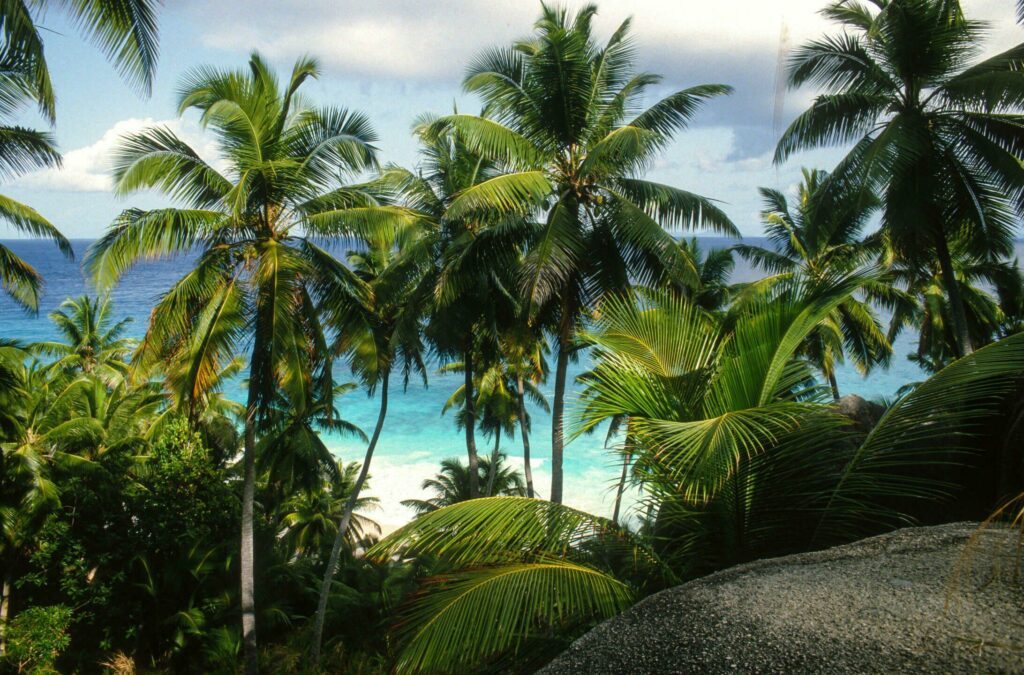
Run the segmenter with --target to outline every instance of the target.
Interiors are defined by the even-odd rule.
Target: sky
[[[120,135],[155,123],[168,124],[204,156],[212,159],[214,148],[191,115],[176,119],[175,91],[183,75],[196,66],[243,67],[251,51],[258,50],[285,74],[297,57],[309,54],[321,60],[322,76],[303,88],[312,102],[360,110],[369,116],[378,134],[382,161],[415,166],[417,148],[409,132],[415,118],[423,112],[478,111],[480,102],[460,90],[466,65],[482,50],[528,35],[541,7],[533,0],[216,0],[167,0],[160,17],[161,55],[152,95],[143,98],[120,78],[113,67],[55,11],[42,17],[46,52],[58,96],[57,121],[54,132],[64,156],[63,169],[38,171],[2,186],[2,193],[35,206],[70,238],[97,238],[123,208],[167,205],[161,196],[149,194],[116,197],[111,191],[107,160]],[[794,116],[811,102],[814,90],[787,91],[779,85],[780,63],[792,48],[835,29],[819,13],[823,0],[601,0],[595,26],[603,38],[630,16],[640,69],[662,75],[663,81],[649,96],[648,104],[675,90],[707,82],[733,85],[735,92],[706,106],[653,167],[648,177],[718,200],[745,236],[760,233],[758,186],[793,190],[802,166],[830,169],[842,154],[842,148],[801,153],[781,167],[770,162],[774,141]],[[995,53],[1024,40],[1024,29],[1013,21],[1014,0],[962,0],[967,16],[990,23],[982,53]],[[30,114],[20,121],[40,128],[44,123]],[[0,227],[0,238],[16,235]]]

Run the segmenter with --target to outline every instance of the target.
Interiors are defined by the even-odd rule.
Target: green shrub
[[[71,609],[62,605],[32,607],[19,612],[10,623],[7,633],[7,659],[21,672],[27,672],[36,674],[57,672],[55,668],[56,659],[70,643],[68,630],[72,617]]]

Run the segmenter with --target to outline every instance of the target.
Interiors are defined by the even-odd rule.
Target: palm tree
[[[477,389],[478,393],[477,409],[479,413],[480,428],[485,437],[490,435],[493,439],[493,447],[490,458],[490,465],[486,474],[486,485],[482,496],[491,497],[493,493],[498,465],[501,460],[500,444],[503,434],[513,438],[518,418],[517,397],[508,387],[499,368],[492,367],[482,373]],[[493,384],[488,380],[494,380]]]
[[[309,386],[315,384],[324,405],[330,389],[330,365],[318,302],[347,302],[362,286],[343,265],[314,243],[313,238],[337,236],[358,220],[365,223],[381,216],[377,202],[363,190],[339,184],[340,177],[372,166],[375,161],[374,135],[366,117],[343,109],[308,107],[296,93],[306,80],[319,74],[315,60],[299,59],[284,87],[258,53],[251,56],[248,69],[233,71],[199,68],[186,77],[179,92],[179,112],[197,109],[205,126],[214,132],[226,171],[222,173],[166,128],[157,126],[125,138],[114,158],[115,186],[119,195],[156,187],[184,207],[126,210],[90,251],[86,263],[100,286],[108,285],[139,260],[197,250],[196,265],[157,302],[141,350],[177,348],[180,356],[188,359],[193,382],[218,371],[246,343],[252,343],[243,440],[243,487],[241,553],[241,604],[246,673],[258,671],[253,565],[253,516],[257,435],[266,430],[277,391],[286,391],[294,402],[310,395]]]
[[[681,239],[677,244],[685,251],[685,255],[694,262],[695,274],[678,280],[670,280],[668,288],[684,297],[688,298],[695,304],[705,310],[715,312],[724,311],[735,291],[728,281],[735,265],[732,251],[728,248],[714,248],[704,251],[695,236],[688,239]]]
[[[407,249],[409,258],[417,256],[435,267],[423,282],[433,292],[426,334],[436,354],[444,361],[461,361],[464,366],[464,386],[471,392],[476,369],[485,365],[474,362],[478,354],[489,360],[497,357],[500,328],[513,324],[518,307],[512,292],[521,246],[529,225],[524,218],[493,212],[459,213],[450,207],[465,190],[489,181],[497,175],[495,162],[470,149],[462,135],[438,126],[436,117],[428,115],[421,117],[413,129],[420,146],[421,162],[415,171],[391,165],[383,173],[381,183],[398,193],[407,207],[412,209],[431,233]],[[468,396],[464,429],[469,466],[477,465],[475,396]],[[475,472],[471,472],[471,490],[479,496]]]
[[[429,513],[450,505],[476,498],[470,490],[469,468],[456,458],[442,459],[440,471],[432,478],[424,479],[421,489],[433,491],[433,496],[424,500],[419,499],[403,500],[402,504],[421,514]],[[480,458],[478,466],[478,481],[487,481],[489,476],[494,475],[492,490],[494,496],[525,496],[525,486],[521,474],[505,463],[506,458],[505,454],[499,454],[497,461],[492,468],[491,460],[485,457]]]
[[[94,298],[84,295],[77,298],[68,298],[49,317],[63,338],[63,342],[54,341],[35,343],[34,348],[56,359],[51,366],[65,373],[97,373],[101,378],[111,381],[125,375],[127,371],[127,360],[135,346],[134,341],[123,336],[132,319],[125,318],[115,322],[112,316],[112,306],[109,296]]]
[[[9,118],[29,102],[34,102],[45,119],[53,124],[56,114],[56,104],[37,19],[53,6],[68,14],[84,35],[91,38],[132,82],[149,92],[155,70],[157,54],[156,0],[88,0],[69,2],[11,0],[0,4],[0,117]],[[60,159],[51,134],[2,123],[0,127],[0,180],[41,168],[59,166]],[[0,284],[11,298],[31,312],[37,312],[42,279],[38,272],[8,247],[0,245]],[[0,219],[20,232],[53,240],[63,255],[73,257],[71,245],[52,223],[30,206],[0,195]]]
[[[622,291],[633,280],[650,284],[665,276],[692,274],[692,266],[662,226],[703,226],[734,235],[736,231],[729,219],[708,199],[638,177],[707,99],[730,92],[725,85],[702,85],[675,92],[634,116],[647,89],[661,81],[657,75],[635,72],[627,19],[603,46],[594,39],[591,24],[597,8],[589,4],[574,15],[544,5],[533,36],[510,47],[484,52],[470,67],[463,88],[482,97],[488,117],[452,114],[437,122],[459,131],[471,149],[500,160],[507,171],[461,192],[448,209],[453,216],[492,212],[525,215],[544,210],[544,222],[534,229],[522,267],[521,288],[533,318],[549,312],[557,343],[552,423],[552,501],[561,502],[563,494],[564,409],[568,361],[578,348],[575,338],[585,313],[610,292]]]
[[[351,497],[361,468],[356,461],[346,465],[339,462],[332,478],[327,483],[312,489],[302,489],[292,494],[282,506],[280,539],[286,543],[294,556],[321,556],[328,543],[336,540],[339,523]],[[380,526],[362,514],[350,515],[351,527],[342,538],[352,550],[371,533],[379,535]],[[357,499],[355,508],[362,512],[377,505],[378,499],[364,496]]]
[[[0,180],[10,179],[39,168],[59,166],[60,157],[51,134],[7,123],[7,119],[17,114],[27,103],[37,102],[43,110],[52,113],[52,100],[40,99],[35,87],[34,71],[30,62],[19,58],[15,45],[6,41],[0,48],[0,116],[5,121],[0,124]],[[0,283],[7,295],[30,312],[37,312],[42,279],[37,271],[8,247],[0,244]],[[52,239],[64,256],[72,257],[71,245],[53,224],[32,207],[0,194],[0,220],[21,233]],[[0,32],[9,29],[8,25],[0,20]]]
[[[359,305],[331,308],[332,322],[336,327],[339,338],[338,350],[349,355],[353,372],[359,376],[369,396],[380,386],[379,414],[358,475],[348,495],[345,507],[340,513],[331,553],[324,572],[313,633],[312,662],[319,663],[324,625],[331,588],[353,513],[358,504],[387,415],[391,369],[400,368],[406,388],[412,373],[418,373],[426,384],[422,330],[422,318],[430,297],[422,281],[425,272],[423,262],[416,249],[417,242],[407,242],[406,252],[395,248],[407,237],[389,236],[364,240],[364,249],[349,253],[349,264],[357,276],[369,289],[368,299]]]
[[[1024,306],[1020,303],[1024,295],[1024,280],[1017,262],[1010,263],[973,255],[956,239],[949,246],[959,294],[963,301],[969,336],[973,345],[982,346],[1018,331],[1024,315]],[[897,261],[893,268],[894,281],[903,292],[904,298],[894,306],[887,338],[892,342],[908,327],[918,332],[917,349],[909,358],[930,373],[936,373],[955,359],[957,341],[941,270],[935,261],[914,263]]]
[[[1009,256],[1016,216],[1024,209],[1024,168],[1017,160],[1024,137],[1021,130],[1024,81],[1015,75],[1024,64],[1024,44],[980,62],[969,63],[978,50],[984,26],[967,19],[956,0],[871,0],[870,5],[840,0],[822,11],[844,28],[841,34],[810,42],[793,54],[787,77],[792,88],[811,83],[826,90],[790,125],[778,143],[774,161],[781,162],[799,150],[827,145],[855,143],[828,180],[840,195],[851,189],[882,196],[882,225],[899,256],[916,262],[933,256],[939,264],[953,322],[957,354],[969,353],[973,348],[948,242],[960,235],[977,255]]]
[[[51,509],[59,503],[59,491],[51,476],[50,456],[37,445],[24,443],[24,423],[26,412],[32,409],[30,402],[39,391],[33,384],[44,380],[43,371],[25,367],[29,354],[16,344],[5,342],[0,347],[0,406],[3,410],[2,425],[0,433],[0,560],[4,571],[0,580],[0,657],[4,654],[6,646],[5,638],[19,555],[23,556],[43,517]]]
[[[771,248],[742,244],[732,247],[742,256],[773,275],[757,283],[756,287],[768,287],[802,278],[819,284],[838,274],[869,271],[871,259],[878,254],[877,236],[875,242],[861,242],[861,233],[878,206],[876,199],[851,190],[842,195],[825,194],[828,172],[805,169],[793,207],[783,193],[767,188],[759,189],[765,204],[762,216]],[[893,350],[869,301],[879,299],[891,305],[897,295],[889,280],[867,272],[859,291],[864,297],[852,296],[845,300],[808,335],[802,350],[830,384],[835,401],[841,397],[834,369],[848,353],[860,372],[866,376],[876,365],[888,366]]]
[[[32,548],[45,516],[61,504],[58,474],[65,476],[98,468],[108,456],[137,455],[147,444],[148,427],[164,400],[156,386],[148,384],[133,389],[124,379],[112,384],[90,373],[73,377],[29,360],[29,353],[10,345],[0,347],[0,356],[11,379],[0,393],[4,416],[0,440],[0,563],[3,569],[0,603],[0,653],[18,564]]]
[[[528,399],[540,407],[546,412],[550,411],[546,398],[538,386],[547,380],[548,372],[546,356],[549,349],[542,333],[531,329],[526,321],[520,320],[517,324],[507,331],[501,341],[503,367],[514,386],[513,392],[523,448],[524,472],[528,497],[533,498],[535,494],[532,472],[530,443],[531,421],[526,405]]]
[[[157,14],[160,0],[81,0],[74,2],[62,2],[51,0],[13,0],[3,3],[0,13],[0,30],[8,63],[25,63],[25,80],[16,86],[30,91],[39,102],[41,110],[52,122],[55,116],[55,100],[44,50],[44,42],[36,21],[54,8],[66,13],[83,35],[93,41],[115,65],[126,79],[145,93],[150,93],[157,61],[158,45]]]
[[[351,436],[362,442],[368,441],[365,433],[357,426],[341,418],[336,403],[342,396],[356,389],[352,382],[328,387],[327,365],[318,368],[325,380],[323,388],[300,388],[294,394],[283,393],[274,399],[256,449],[256,473],[266,478],[265,488],[270,492],[269,502],[278,503],[298,491],[316,491],[322,489],[325,483],[340,480],[339,466],[333,454],[320,437],[320,431],[332,432],[342,436]]]
[[[527,398],[547,412],[547,401],[533,379],[543,377],[545,365],[536,360],[542,358],[543,344],[525,344],[521,347],[512,347],[509,355],[523,360],[516,362],[501,358],[475,374],[471,391],[473,396],[472,409],[482,432],[495,440],[489,464],[491,473],[484,472],[487,487],[483,492],[484,496],[492,496],[494,476],[500,454],[500,439],[503,434],[513,438],[517,423],[524,436],[524,463],[527,468],[528,495],[533,496],[529,466],[529,449],[528,434],[532,421],[526,409]],[[442,415],[456,407],[460,407],[456,417],[456,426],[463,428],[470,418],[466,385],[459,385],[442,407]],[[464,363],[454,362],[442,368],[440,372],[464,372]],[[487,362],[479,355],[475,357],[477,363]],[[471,493],[480,496],[475,490]]]

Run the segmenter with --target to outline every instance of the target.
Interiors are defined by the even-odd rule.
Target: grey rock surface
[[[866,400],[855,394],[842,396],[834,405],[837,412],[848,417],[853,421],[856,428],[863,432],[867,432],[874,428],[885,412],[885,407],[876,403]]]
[[[605,622],[579,639],[541,673],[723,673],[727,672],[890,673],[1024,672],[1024,588],[1013,576],[1021,570],[1013,531],[989,528],[978,534],[976,523],[959,523],[925,528],[909,528],[830,549],[740,565],[653,595],[618,617]]]

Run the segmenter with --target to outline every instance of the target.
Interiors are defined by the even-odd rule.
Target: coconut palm
[[[97,374],[106,380],[115,380],[127,373],[127,360],[135,346],[134,341],[123,336],[132,319],[128,318],[115,321],[112,315],[113,308],[109,295],[96,298],[84,295],[77,298],[68,298],[49,317],[64,340],[34,343],[36,349],[56,359],[52,364],[55,369],[68,373]]]
[[[148,93],[155,70],[157,53],[156,0],[89,0],[69,2],[11,0],[0,5],[0,118],[8,119],[28,103],[34,103],[45,119],[52,123],[56,115],[55,97],[44,52],[44,42],[36,20],[55,5],[68,15],[84,35],[90,37],[118,67],[127,78]],[[59,166],[60,159],[51,134],[5,123],[0,125],[0,179],[11,178],[36,169]],[[31,312],[37,311],[42,279],[38,272],[8,247],[0,245],[0,284],[11,298]],[[72,258],[71,245],[53,224],[32,207],[0,195],[0,220],[20,232],[53,240],[63,255]]]
[[[695,276],[672,281],[669,287],[689,299],[698,306],[708,311],[721,311],[726,308],[734,292],[729,280],[735,266],[732,251],[727,248],[712,248],[705,251],[695,237],[679,240],[678,245],[685,250],[685,255],[692,260],[695,268]]]
[[[17,568],[17,558],[23,556],[46,513],[59,503],[59,491],[52,477],[50,455],[38,445],[24,443],[24,423],[26,414],[32,407],[30,402],[39,389],[31,385],[46,382],[43,370],[25,366],[30,355],[18,345],[5,341],[0,347],[0,405],[3,410],[0,430],[0,560],[4,570],[0,582],[0,656],[5,652],[5,637]]]
[[[0,180],[10,179],[37,169],[59,166],[60,157],[51,134],[11,124],[7,121],[30,103],[36,102],[46,110],[47,106],[36,91],[35,72],[29,62],[19,58],[16,49],[9,41],[0,46],[0,145]],[[36,312],[43,280],[37,271],[8,247],[0,244],[0,284],[9,297],[30,312]],[[32,207],[0,194],[0,221],[22,233],[53,240],[63,255],[72,257],[71,245],[53,224]],[[0,21],[0,33],[9,27],[7,23]],[[52,114],[52,98],[48,103]]]
[[[1017,261],[1010,263],[973,255],[957,239],[951,242],[951,256],[958,290],[964,304],[968,333],[972,344],[981,346],[1018,331],[1024,315],[1021,299],[1024,295],[1024,282]],[[954,360],[956,352],[956,337],[942,273],[935,261],[913,263],[909,262],[896,262],[893,271],[895,283],[904,291],[906,298],[895,304],[887,336],[891,342],[908,328],[918,331],[917,348],[909,357],[927,372],[937,372]]]
[[[971,62],[978,52],[984,27],[966,18],[956,0],[872,0],[868,5],[842,0],[823,9],[824,15],[840,24],[844,32],[808,43],[792,54],[787,77],[791,87],[813,83],[826,91],[786,129],[776,148],[775,161],[780,163],[799,150],[827,145],[855,144],[827,181],[841,195],[852,189],[881,196],[883,226],[899,256],[916,262],[933,256],[939,264],[953,322],[957,355],[970,352],[973,346],[950,252],[950,240],[961,235],[976,255],[1008,256],[1011,252],[1015,219],[1024,209],[1024,167],[1017,161],[1024,139],[1024,81],[1016,75],[1024,64],[1024,43],[983,61]]]
[[[313,489],[302,489],[292,494],[283,504],[280,519],[282,529],[280,539],[286,544],[293,555],[321,556],[328,544],[336,539],[338,526],[354,488],[361,467],[356,461],[346,465],[340,462],[329,481]],[[355,514],[350,516],[351,524],[343,538],[349,549],[353,549],[371,535],[380,533],[380,526],[365,515]],[[362,512],[376,506],[378,499],[364,496],[357,499],[355,508]]]
[[[216,169],[166,127],[153,127],[123,139],[113,161],[116,192],[123,195],[154,187],[183,206],[148,210],[127,209],[88,253],[87,265],[100,286],[110,285],[139,260],[196,251],[194,267],[157,302],[141,350],[172,351],[189,360],[189,379],[199,383],[218,371],[246,344],[251,344],[243,443],[243,503],[240,569],[242,618],[246,673],[258,670],[253,572],[253,507],[257,437],[267,428],[275,400],[283,391],[293,404],[316,397],[329,412],[330,377],[327,341],[320,323],[319,303],[348,302],[362,291],[362,284],[339,262],[312,241],[378,222],[392,213],[362,190],[339,183],[343,178],[375,164],[374,134],[366,117],[338,108],[312,108],[296,94],[304,82],[320,72],[314,59],[299,59],[284,86],[258,54],[251,56],[248,69],[230,71],[199,67],[185,78],[179,92],[179,111],[198,110],[202,124],[213,132],[225,170]]]
[[[523,264],[520,287],[533,317],[549,312],[557,341],[552,430],[552,501],[563,500],[564,407],[568,362],[578,348],[574,338],[586,312],[610,292],[622,291],[633,280],[652,284],[665,275],[692,273],[692,266],[663,227],[700,226],[731,234],[737,232],[727,217],[708,199],[639,177],[706,100],[731,91],[723,85],[702,85],[675,92],[643,111],[641,98],[661,78],[634,70],[634,46],[629,36],[629,20],[623,23],[602,46],[591,32],[596,7],[588,4],[575,14],[544,5],[533,36],[510,47],[485,51],[471,65],[463,88],[482,97],[488,117],[454,114],[437,122],[457,130],[473,150],[502,161],[506,171],[461,192],[448,209],[453,216],[485,212],[527,215],[543,211],[543,223],[534,229]]]
[[[461,212],[450,209],[457,197],[468,189],[494,179],[497,169],[495,161],[470,149],[462,135],[439,126],[435,116],[425,115],[414,126],[414,134],[419,142],[421,161],[415,172],[392,165],[384,171],[381,182],[399,194],[407,207],[415,211],[432,234],[421,239],[407,254],[429,262],[435,269],[423,280],[432,292],[426,335],[436,354],[444,361],[461,361],[464,365],[464,386],[472,391],[475,371],[485,365],[474,362],[478,354],[491,361],[498,353],[498,336],[502,327],[512,325],[518,308],[514,295],[514,277],[522,242],[527,234],[529,223],[518,215],[509,216],[498,212]],[[475,396],[469,396],[464,428],[468,462],[472,467],[477,464]],[[475,472],[470,473],[473,494],[480,495]]]
[[[347,383],[318,390],[306,388],[297,390],[301,395],[282,395],[275,397],[257,446],[256,471],[266,478],[266,489],[271,493],[270,502],[280,502],[299,490],[312,492],[323,489],[325,481],[333,482],[341,479],[337,461],[320,436],[319,431],[331,432],[343,436],[351,436],[362,442],[368,441],[365,433],[357,426],[341,418],[336,404],[340,398],[355,389],[355,384]],[[327,372],[325,367],[320,372]]]
[[[802,182],[797,189],[795,204],[791,205],[784,193],[768,188],[759,189],[765,204],[762,217],[770,248],[741,244],[732,247],[736,252],[771,275],[755,285],[762,287],[791,282],[798,278],[819,282],[837,274],[867,271],[879,248],[876,242],[863,242],[860,235],[878,206],[876,199],[852,190],[843,195],[824,194],[829,175],[825,171],[804,169]],[[863,275],[859,296],[852,296],[839,305],[808,337],[801,351],[809,357],[828,382],[837,401],[840,395],[834,369],[848,355],[862,374],[867,375],[876,365],[887,366],[891,359],[892,349],[870,300],[881,300],[890,305],[899,298],[889,280],[868,273]]]
[[[418,249],[420,242],[406,240],[413,234],[406,232],[399,235],[365,239],[363,248],[349,253],[348,261],[356,276],[370,289],[366,301],[354,306],[336,306],[329,309],[332,324],[336,326],[339,342],[336,348],[349,356],[353,372],[358,375],[369,395],[380,389],[379,414],[356,481],[347,494],[347,504],[339,514],[332,549],[324,573],[314,626],[312,662],[319,663],[323,631],[331,587],[354,511],[358,504],[387,415],[391,370],[400,370],[407,388],[411,376],[418,373],[426,386],[422,325],[424,312],[430,301],[429,288],[422,282],[426,270]],[[399,243],[406,243],[405,251],[396,248]]]
[[[472,391],[474,398],[472,407],[483,435],[492,437],[494,444],[489,464],[491,471],[485,473],[487,487],[484,491],[484,496],[492,496],[494,473],[499,463],[501,435],[513,437],[517,424],[522,434],[528,434],[531,426],[531,419],[526,407],[527,399],[547,411],[548,407],[546,399],[534,380],[526,378],[532,373],[533,378],[544,377],[544,366],[536,360],[542,358],[543,345],[539,343],[530,344],[524,343],[517,353],[515,346],[508,355],[523,361],[510,361],[503,358],[477,373],[474,378]],[[457,407],[456,425],[462,428],[469,418],[466,385],[460,385],[446,401],[442,409],[442,415]],[[442,368],[440,372],[464,372],[464,365],[460,362],[454,362]],[[524,463],[530,458],[528,440],[524,436]],[[532,497],[532,478],[528,478],[528,494]],[[475,360],[480,363],[485,360],[478,356]]]
[[[157,14],[160,0],[81,0],[74,2],[62,2],[50,0],[11,0],[0,6],[0,33],[10,62],[25,64],[25,81],[16,85],[32,92],[33,97],[38,99],[41,111],[52,121],[55,116],[55,100],[44,50],[44,41],[37,22],[50,11],[63,11],[84,36],[93,41],[115,65],[126,79],[145,93],[150,93],[157,62],[158,48]]]
[[[0,562],[3,566],[3,595],[0,601],[0,643],[1,647],[17,564],[32,548],[45,516],[60,505],[60,478],[80,472],[97,470],[108,457],[136,457],[147,445],[148,426],[164,401],[157,387],[148,384],[132,389],[124,379],[112,385],[94,374],[71,377],[30,360],[28,352],[7,345],[1,348],[0,358],[9,363],[8,373],[15,377],[14,385],[0,394],[5,413],[3,430],[0,434]]]
[[[469,469],[456,458],[442,459],[440,471],[432,478],[425,479],[422,484],[422,489],[431,491],[434,495],[425,500],[419,499],[403,500],[402,504],[421,514],[429,513],[447,506],[475,498],[470,491]],[[506,455],[499,454],[493,470],[490,459],[484,457],[480,458],[478,468],[478,481],[485,482],[492,473],[494,477],[492,490],[495,496],[525,496],[525,486],[521,474],[512,467],[506,464]]]
[[[502,362],[507,376],[514,384],[513,391],[520,434],[523,447],[524,475],[526,483],[527,496],[533,498],[535,494],[532,472],[530,436],[532,426],[526,403],[528,399],[540,407],[546,412],[550,410],[546,398],[539,387],[548,377],[548,367],[546,358],[549,348],[542,332],[532,329],[526,321],[521,321],[506,331],[501,340]]]
[[[518,419],[518,410],[517,399],[501,376],[500,368],[491,368],[481,373],[480,382],[477,387],[478,395],[477,408],[479,416],[480,428],[485,437],[490,436],[493,440],[493,447],[490,457],[490,465],[486,474],[487,478],[483,496],[490,497],[493,493],[498,465],[501,460],[500,444],[503,434],[513,439]],[[494,380],[493,385],[488,380]]]

